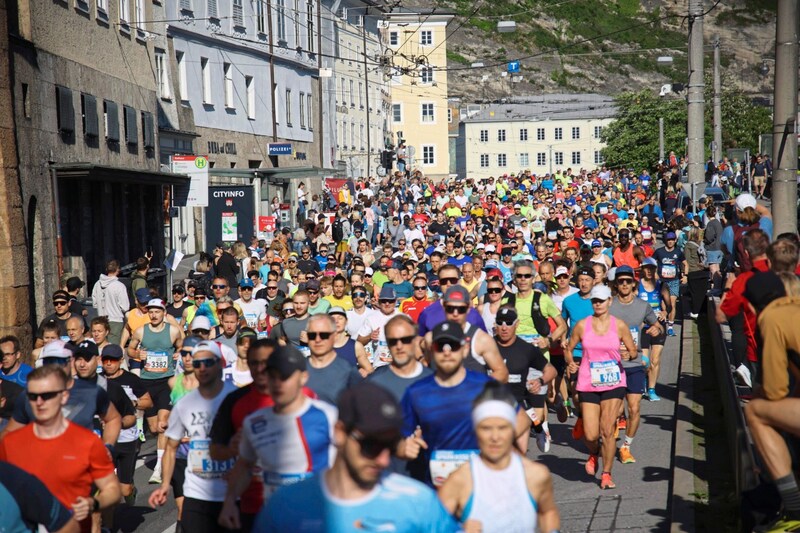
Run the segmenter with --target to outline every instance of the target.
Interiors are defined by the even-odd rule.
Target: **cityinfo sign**
[[[188,207],[207,207],[209,204],[209,166],[207,157],[203,156],[187,155],[174,155],[172,158],[172,173],[188,175],[191,180],[187,200],[185,205]]]

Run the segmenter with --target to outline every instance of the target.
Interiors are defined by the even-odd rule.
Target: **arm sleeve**
[[[95,414],[99,416],[105,416],[108,411],[109,405],[111,403],[107,391],[98,386],[98,389],[96,399],[96,407]],[[122,415],[122,412],[119,413]]]
[[[113,461],[109,451],[104,444],[102,440],[93,435],[91,437],[91,444],[89,460],[90,460],[90,470],[92,479],[100,479],[114,473],[115,469]]]
[[[413,434],[418,424],[418,419],[415,412],[412,399],[407,390],[404,394],[401,403],[403,414],[403,436],[409,436]]]
[[[236,398],[231,398],[236,394],[228,394],[221,404],[214,418],[210,433],[211,444],[227,445],[236,432],[233,424],[232,415],[233,408]]]
[[[135,415],[136,411],[131,401],[120,387],[112,387],[109,382],[109,387],[108,394],[111,401],[117,409],[121,417]]]
[[[27,425],[31,420],[30,406],[26,396],[25,391],[22,391],[19,395],[15,403],[13,415],[13,419],[20,424]]]
[[[244,425],[241,439],[239,443],[239,456],[250,463],[255,463],[258,459],[257,453],[252,443],[249,430]]]

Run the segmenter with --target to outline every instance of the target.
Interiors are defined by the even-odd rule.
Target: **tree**
[[[687,112],[685,99],[672,96],[658,97],[653,90],[646,89],[641,91],[623,93],[615,99],[618,109],[615,120],[604,129],[601,139],[607,145],[602,151],[605,163],[612,167],[632,167],[638,170],[655,167],[658,160],[658,118],[664,118],[665,142],[665,156],[673,149],[679,156],[685,153],[687,131]],[[759,134],[770,132],[772,123],[771,110],[753,104],[749,97],[734,85],[727,74],[723,74],[721,99],[722,115],[723,151],[728,148],[744,148],[757,153]],[[705,92],[706,99],[705,120],[706,158],[710,156],[708,146],[713,139],[713,84],[710,77],[706,75]]]

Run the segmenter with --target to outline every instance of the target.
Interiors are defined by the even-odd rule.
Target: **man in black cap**
[[[168,314],[174,317],[176,321],[180,322],[185,311],[189,306],[185,299],[186,295],[186,289],[182,283],[177,283],[172,288],[172,302],[166,306],[166,310]]]
[[[76,276],[68,278],[65,284],[65,290],[71,296],[70,308],[70,312],[84,317],[88,316],[88,312],[83,305],[78,302],[77,298],[80,291],[86,284],[81,279]]]
[[[342,393],[340,400],[339,419],[335,424],[333,437],[337,452],[332,468],[309,479],[283,487],[277,491],[261,511],[256,520],[254,531],[276,532],[283,531],[316,530],[323,524],[328,531],[349,531],[355,528],[376,530],[421,531],[439,533],[459,531],[459,526],[441,505],[433,491],[416,481],[396,474],[383,475],[389,464],[392,452],[401,440],[402,415],[398,404],[389,392],[374,384],[364,382]],[[467,424],[472,419],[467,415]]]
[[[35,344],[35,348],[39,348],[44,345],[43,336],[43,329],[44,325],[53,322],[58,326],[58,331],[59,335],[65,342],[69,340],[67,333],[67,320],[73,315],[70,311],[70,307],[71,297],[69,293],[63,290],[58,290],[53,293],[52,300],[55,311],[54,313],[44,318],[39,327]]]
[[[257,410],[246,417],[242,423],[239,456],[229,477],[225,500],[219,519],[220,524],[230,529],[237,530],[243,528],[237,501],[251,482],[253,468],[257,463],[262,470],[264,482],[264,501],[268,500],[282,486],[292,484],[331,467],[336,451],[333,442],[333,430],[337,417],[337,409],[325,401],[309,399],[304,393],[304,386],[308,381],[306,358],[293,346],[277,346],[266,361],[268,389],[274,405]],[[244,526],[252,526],[252,517],[244,520]]]

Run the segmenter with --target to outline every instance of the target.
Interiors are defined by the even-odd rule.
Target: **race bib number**
[[[144,370],[152,373],[166,373],[169,369],[169,361],[170,357],[166,352],[146,351],[144,352],[145,360]]]
[[[618,384],[621,380],[620,368],[616,361],[604,361],[600,362],[594,362],[590,363],[591,384],[595,387],[606,387]]]
[[[537,334],[527,334],[523,335],[518,333],[518,337],[524,341],[528,343],[533,345],[538,346],[538,338],[541,336]]]
[[[429,465],[431,476],[434,486],[438,488],[446,481],[450,474],[463,464],[467,462],[472,455],[478,455],[480,450],[437,450],[432,452]]]
[[[634,326],[629,328],[634,343],[638,348],[639,336],[639,328],[636,326]]]
[[[557,237],[557,232],[555,231],[551,231],[547,233],[548,237],[548,240],[555,240]]]
[[[233,467],[234,460],[221,461],[217,461],[210,458],[210,439],[196,439],[189,442],[189,450],[187,459],[189,471],[193,474],[204,479],[214,479],[221,478]]]
[[[661,274],[662,278],[669,279],[675,278],[677,275],[677,269],[675,265],[663,265]]]
[[[307,346],[298,345],[300,346],[296,346],[303,356],[307,358],[311,356],[310,348]]]
[[[255,328],[257,327],[258,320],[258,316],[256,314],[250,313],[246,313],[245,312],[244,317],[248,326],[248,327]]]
[[[373,352],[372,363],[375,368],[387,365],[391,363],[392,357],[389,350],[388,345],[385,341],[374,341],[374,348]]]
[[[70,342],[70,340],[69,336],[61,336],[60,339],[62,341],[66,343],[66,342]]]
[[[269,335],[267,331],[258,331],[257,334],[257,338],[260,339],[264,339],[268,338]]]

